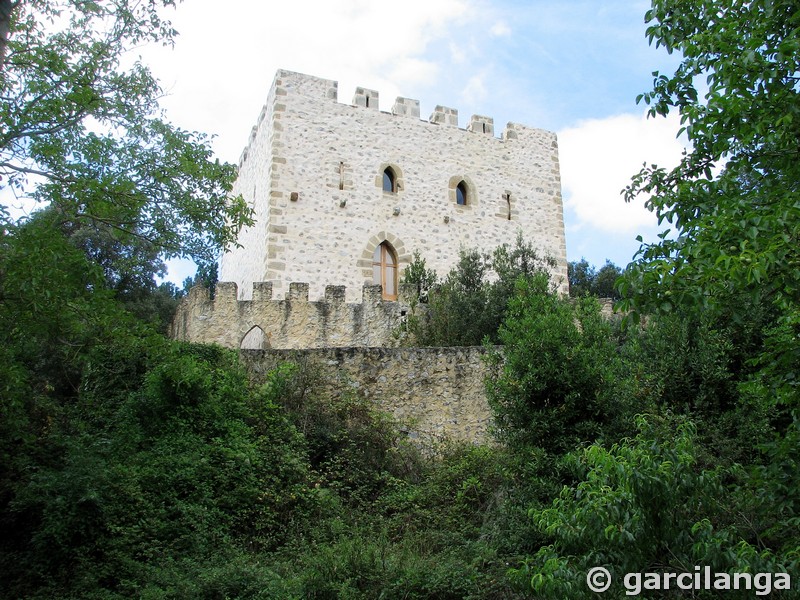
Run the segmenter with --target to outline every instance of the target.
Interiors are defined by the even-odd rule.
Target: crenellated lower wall
[[[491,416],[484,385],[489,369],[483,359],[487,349],[480,347],[449,347],[445,348],[331,348],[307,350],[271,350],[242,352],[242,356],[255,381],[263,381],[267,373],[283,362],[289,361],[312,367],[319,373],[325,392],[332,397],[357,392],[406,425],[411,437],[434,438],[443,437],[473,443],[490,442],[489,431]]]
[[[367,285],[363,287],[362,302],[347,303],[345,286],[326,286],[324,299],[309,302],[309,286],[305,283],[291,283],[285,299],[272,299],[272,283],[255,282],[251,300],[238,300],[238,286],[230,281],[217,284],[215,298],[211,298],[207,289],[195,286],[180,304],[172,324],[172,338],[180,340],[204,343],[215,343],[229,348],[256,349],[338,348],[345,347],[372,347],[396,345],[396,339],[405,322],[410,306],[408,300],[416,288],[401,285],[398,301],[384,301],[381,297],[381,286]]]

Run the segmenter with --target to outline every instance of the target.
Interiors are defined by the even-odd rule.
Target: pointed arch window
[[[462,181],[457,184],[456,190],[456,205],[466,206],[468,202],[468,196],[466,182]]]
[[[394,171],[391,167],[387,167],[383,172],[383,192],[396,193],[397,191],[397,177]]]
[[[259,350],[265,348],[266,337],[263,330],[258,326],[253,326],[247,333],[240,342],[240,349],[247,350]]]
[[[397,270],[397,259],[395,251],[388,242],[384,242],[375,249],[373,256],[373,284],[382,286],[382,299],[392,301],[397,300],[398,275]]]

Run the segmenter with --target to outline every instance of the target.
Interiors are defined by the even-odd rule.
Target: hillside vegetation
[[[494,445],[410,444],[393,421],[360,396],[325,397],[313,370],[288,362],[254,386],[234,351],[175,342],[161,334],[179,290],[153,283],[167,256],[191,256],[203,265],[200,278],[213,277],[213,257],[252,218],[241,200],[227,198],[236,169],[213,161],[205,137],[176,129],[157,115],[158,85],[141,64],[122,68],[119,53],[148,39],[171,41],[174,31],[157,16],[157,3],[48,1],[0,2],[1,184],[29,190],[48,207],[21,221],[0,213],[0,568],[2,598],[591,598],[586,576],[593,567],[606,567],[615,580],[608,597],[623,597],[625,573],[690,573],[707,566],[715,573],[789,573],[795,590],[772,590],[772,597],[795,598],[800,577],[800,425],[798,409],[800,234],[798,183],[800,15],[789,0],[653,2],[647,17],[650,41],[684,57],[675,75],[655,74],[653,90],[642,97],[656,115],[678,110],[693,148],[673,171],[648,166],[631,181],[629,200],[641,193],[670,232],[643,249],[613,284],[626,320],[601,318],[595,292],[608,289],[610,267],[571,266],[575,298],[557,297],[546,264],[524,239],[487,257],[467,250],[455,270],[439,279],[418,256],[406,277],[426,294],[430,310],[410,322],[411,333],[422,344],[488,344],[496,368],[486,387],[494,418]],[[695,598],[752,598],[756,590],[723,591],[694,590]],[[645,589],[640,597],[675,597],[673,590]],[[63,27],[55,33],[44,26],[56,17]]]

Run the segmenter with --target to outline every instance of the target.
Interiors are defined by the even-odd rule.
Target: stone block
[[[378,91],[368,89],[360,87],[357,87],[352,103],[353,105],[366,108],[373,110],[379,110],[379,95]]]
[[[419,100],[401,97],[397,97],[392,109],[392,114],[400,116],[415,118],[420,118],[420,104]]]
[[[364,304],[371,304],[378,303],[382,301],[382,287],[379,285],[367,284],[363,286],[363,293],[362,295]]]
[[[439,105],[437,105],[428,120],[432,123],[440,124],[457,127],[458,125],[458,111],[455,109]]]
[[[468,128],[468,130],[472,132],[485,134],[490,136],[494,136],[494,127],[493,118],[479,115],[472,115],[470,121]]]
[[[327,285],[325,289],[325,301],[334,304],[343,304],[345,301],[346,286],[331,285]]]
[[[272,282],[253,282],[253,302],[264,302],[272,300],[273,290],[273,286]]]
[[[290,300],[295,300],[308,301],[309,295],[309,284],[307,283],[293,282],[289,284],[289,291],[287,299]]]

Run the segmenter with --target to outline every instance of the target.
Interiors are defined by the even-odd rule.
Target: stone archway
[[[393,250],[397,259],[398,281],[400,281],[403,269],[411,262],[411,257],[401,239],[391,233],[380,231],[369,239],[362,252],[362,255],[358,262],[358,267],[361,269],[364,283],[370,285],[373,283],[373,258],[377,249],[384,243],[388,243]]]
[[[251,328],[243,337],[240,343],[240,349],[245,350],[259,350],[269,348],[268,339],[262,328],[256,325]]]

